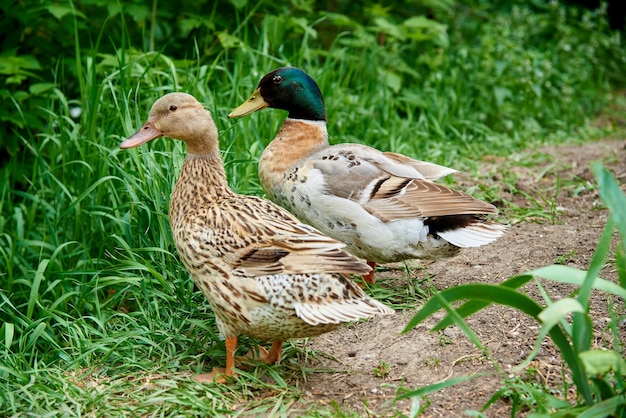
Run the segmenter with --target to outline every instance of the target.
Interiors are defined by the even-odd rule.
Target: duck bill
[[[120,149],[125,149],[139,146],[147,142],[157,138],[163,135],[162,131],[156,128],[152,122],[148,121],[143,126],[140,130],[120,144]]]
[[[260,89],[257,89],[252,95],[249,99],[232,111],[228,116],[229,118],[233,118],[245,116],[250,114],[258,110],[268,107],[269,105],[263,98],[260,93]]]

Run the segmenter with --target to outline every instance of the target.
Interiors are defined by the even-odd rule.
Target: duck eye
[[[273,83],[277,85],[280,84],[283,80],[282,76],[278,75],[274,75],[272,79]]]
[[[177,106],[175,105],[171,105],[169,108],[170,111],[175,111],[177,110]]]

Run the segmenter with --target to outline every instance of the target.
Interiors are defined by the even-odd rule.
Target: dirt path
[[[503,215],[512,225],[504,237],[488,247],[469,250],[450,260],[430,263],[411,262],[410,278],[402,264],[377,273],[378,285],[384,287],[403,286],[408,288],[411,282],[442,289],[468,282],[499,283],[505,279],[532,269],[558,262],[583,269],[587,268],[607,216],[606,210],[597,208],[600,203],[597,192],[592,188],[593,176],[589,168],[590,161],[602,161],[622,182],[626,182],[626,150],[624,140],[606,140],[579,146],[547,147],[521,157],[485,162],[483,183],[503,184],[503,179],[518,178],[511,187],[502,184],[501,199],[522,208],[534,208],[533,199],[547,206],[554,200],[557,178],[559,185],[556,220],[531,218],[519,222],[509,205],[504,205]],[[415,311],[410,311],[343,328],[311,340],[310,348],[331,354],[340,362],[329,359],[308,360],[311,367],[330,367],[342,373],[309,373],[307,381],[298,383],[303,387],[305,403],[328,404],[332,402],[350,407],[365,414],[364,399],[372,416],[393,415],[393,408],[409,413],[410,401],[393,402],[397,388],[401,386],[410,389],[479,371],[493,372],[497,370],[494,362],[507,374],[526,357],[532,348],[539,328],[536,322],[513,310],[499,306],[492,306],[467,320],[490,352],[493,362],[485,358],[454,325],[438,334],[427,331],[435,322],[433,318],[405,335],[399,334]],[[501,387],[503,374],[492,374],[429,395],[430,405],[423,416],[436,417],[462,416],[465,409],[478,409]],[[541,353],[531,365],[536,371],[533,378],[562,390],[559,353],[545,341]],[[609,320],[606,308],[607,295],[595,292],[593,304],[596,344],[608,346],[611,337],[606,327]],[[552,298],[567,297],[573,287],[544,282]],[[507,416],[512,408],[507,402],[499,401],[486,411],[487,416]],[[467,189],[476,182],[457,175],[459,189]],[[616,272],[610,265],[601,273],[604,278],[616,280]],[[525,287],[529,295],[540,301],[540,295],[533,283]],[[382,361],[389,365],[388,373],[374,373]],[[527,193],[531,198],[515,193],[513,189]],[[626,329],[622,328],[622,340],[626,342]],[[537,161],[529,167],[528,161]]]

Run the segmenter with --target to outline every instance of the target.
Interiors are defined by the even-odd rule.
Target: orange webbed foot
[[[210,373],[206,373],[192,376],[196,382],[203,383],[215,383],[224,384],[228,381],[228,377],[232,377],[235,373],[228,374],[225,368],[214,368]]]
[[[194,380],[201,383],[218,383],[223,384],[227,382],[227,378],[235,375],[234,369],[235,361],[234,354],[236,350],[237,342],[237,337],[231,337],[226,339],[225,343],[226,349],[226,368],[214,368],[210,373],[202,374],[194,376]]]
[[[201,383],[218,383],[222,384],[227,383],[228,378],[235,375],[234,369],[235,361],[234,353],[236,349],[237,341],[236,337],[226,339],[226,368],[214,368],[210,373],[195,375],[194,380]],[[275,364],[279,363],[282,350],[283,341],[274,342],[269,351],[259,345],[256,350],[249,350],[245,356],[237,358],[240,359],[250,359],[268,364]]]
[[[368,274],[362,275],[362,278],[365,283],[373,284],[375,283],[374,276],[375,269],[376,263],[371,261],[367,261],[367,264],[371,267],[371,271]]]
[[[262,362],[268,364],[277,364],[280,362],[280,358],[282,350],[283,341],[279,341],[274,343],[268,352],[263,346],[257,346],[256,350],[250,349],[244,357],[252,360]]]

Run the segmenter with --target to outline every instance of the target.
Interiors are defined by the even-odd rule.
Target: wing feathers
[[[387,177],[374,181],[376,187],[367,186],[365,190],[369,192],[367,196],[363,195],[360,202],[366,210],[386,221],[419,217],[425,217],[474,214],[492,214],[497,212],[496,208],[490,204],[474,198],[469,195],[426,180],[421,180],[392,177]]]
[[[483,223],[475,223],[464,227],[446,231],[438,231],[437,234],[447,241],[456,246],[463,248],[476,247],[491,243],[503,235],[506,229],[507,228],[503,225],[491,222],[487,222]]]
[[[254,205],[247,205],[247,210],[254,209],[246,214],[250,219],[245,219],[245,212],[241,211],[237,231],[247,243],[242,248],[224,257],[225,261],[230,263],[231,267],[246,275],[259,276],[279,274],[324,273],[341,273],[366,274],[372,270],[364,261],[344,251],[345,244],[323,234],[311,226],[303,224],[283,209],[276,206],[267,201],[252,197],[247,197],[255,200]]]
[[[372,299],[364,299],[354,299],[338,302],[334,302],[328,303],[326,300],[323,304],[309,303],[294,303],[296,315],[311,325],[330,324],[353,321],[363,318],[381,314],[379,315],[394,314],[393,310],[378,302]]]
[[[430,180],[435,180],[457,172],[457,170],[436,164],[413,159],[400,154],[389,152],[385,152],[382,154],[397,163],[411,166],[424,178]]]

